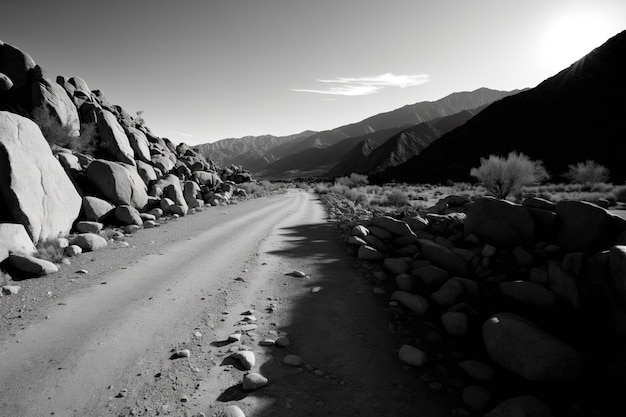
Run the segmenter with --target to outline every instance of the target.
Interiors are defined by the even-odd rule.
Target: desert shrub
[[[57,145],[75,151],[89,153],[93,153],[96,147],[96,143],[97,131],[95,123],[80,124],[80,132],[76,132],[69,124],[63,125],[51,115],[44,105],[33,108],[33,120],[39,127],[43,135],[50,145]]]
[[[613,184],[601,182],[592,185],[590,189],[591,192],[598,192],[608,194],[612,192],[613,188]]]
[[[261,197],[284,192],[289,186],[289,184],[276,182],[272,182],[267,180],[260,181],[255,181],[245,182],[237,185],[239,188],[244,190],[249,197]]]
[[[401,207],[406,206],[409,201],[407,193],[400,189],[396,189],[389,192],[385,195],[385,199],[388,205],[392,206]]]
[[[547,179],[549,176],[541,161],[533,161],[522,153],[510,152],[506,158],[495,155],[490,155],[488,159],[482,158],[479,168],[471,168],[470,175],[478,179],[483,186],[493,195],[497,198],[504,199],[510,194],[522,188],[523,186],[541,182]]]
[[[588,160],[584,162],[580,162],[576,164],[568,165],[569,171],[563,175],[567,179],[575,183],[585,185],[589,187],[593,186],[595,184],[608,181],[609,177],[609,170],[605,167],[592,160]]]
[[[112,226],[106,226],[98,233],[107,240],[111,240],[123,233],[120,229]]]
[[[363,192],[358,189],[352,188],[347,190],[343,193],[344,196],[350,200],[360,204],[366,204],[368,203],[368,199],[366,193]]]
[[[329,184],[327,183],[317,183],[314,187],[314,191],[319,194],[327,194],[329,191]]]
[[[52,239],[39,242],[36,246],[37,254],[35,255],[39,258],[55,263],[59,263],[64,257],[64,248],[61,247],[56,239]]]
[[[355,187],[364,186],[369,183],[367,175],[363,175],[355,173],[353,173],[348,177],[340,177],[335,180],[335,184],[344,185],[350,187]]]
[[[137,111],[136,112],[136,116],[134,119],[135,126],[136,128],[145,127],[145,120],[143,117],[144,110],[139,110]]]

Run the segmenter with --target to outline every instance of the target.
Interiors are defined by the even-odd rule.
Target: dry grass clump
[[[43,241],[39,242],[36,246],[37,254],[36,252],[36,257],[54,263],[60,263],[64,257],[64,248],[60,246],[58,239],[50,239]]]

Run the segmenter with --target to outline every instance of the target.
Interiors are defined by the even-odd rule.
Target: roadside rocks
[[[419,376],[433,389],[444,389],[459,396],[460,407],[457,415],[507,415],[508,411],[550,416],[553,408],[565,416],[570,406],[584,411],[579,415],[601,414],[598,409],[611,402],[612,377],[621,384],[626,384],[626,366],[617,352],[626,350],[626,248],[619,245],[626,224],[604,209],[589,203],[571,201],[554,204],[537,198],[526,199],[521,205],[489,198],[479,198],[474,201],[447,199],[432,208],[415,212],[343,221],[339,228],[348,243],[348,247],[369,271],[378,294],[389,294],[389,306],[394,318],[394,332],[403,338],[398,360],[416,367]],[[561,385],[593,395],[589,397],[567,398]],[[598,377],[598,368],[610,370],[611,377]],[[526,387],[528,396],[519,397],[519,386]],[[540,401],[552,396],[549,408]],[[412,338],[399,325],[416,333]],[[609,354],[605,346],[617,346]]]
[[[41,276],[54,273],[58,271],[58,267],[51,262],[28,255],[13,254],[9,256],[9,261],[13,267],[20,271],[37,276]]]

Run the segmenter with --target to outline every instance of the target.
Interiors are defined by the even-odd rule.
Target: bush
[[[340,177],[335,180],[335,184],[348,186],[352,188],[360,186],[364,186],[369,183],[367,175],[364,175],[353,173],[348,177]]]
[[[541,161],[533,161],[522,153],[510,152],[506,158],[495,155],[490,155],[487,159],[481,158],[479,168],[471,168],[470,175],[478,179],[488,192],[497,198],[504,199],[510,194],[516,192],[524,186],[541,182],[550,178]]]
[[[406,206],[409,200],[407,195],[404,191],[397,189],[390,192],[386,194],[385,199],[388,205],[392,206],[401,207]]]
[[[568,165],[569,171],[563,175],[566,178],[575,183],[582,184],[590,187],[598,183],[602,183],[608,181],[609,177],[609,170],[605,167],[592,160],[589,160],[572,165]]]
[[[79,152],[93,153],[96,147],[96,141],[97,131],[95,123],[81,124],[80,128],[80,132],[76,132],[68,123],[64,125],[53,117],[43,105],[36,107],[33,111],[33,120],[39,127],[43,135],[50,145],[55,145]]]
[[[64,257],[64,248],[60,247],[56,239],[51,239],[53,240],[48,240],[39,242],[36,246],[37,253],[36,256],[41,259],[49,261],[53,263],[57,263],[61,262]]]

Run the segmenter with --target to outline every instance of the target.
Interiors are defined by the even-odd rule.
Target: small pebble
[[[176,359],[181,358],[190,357],[190,350],[188,349],[184,349],[176,351],[171,355],[170,359]]]

